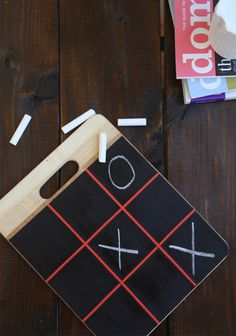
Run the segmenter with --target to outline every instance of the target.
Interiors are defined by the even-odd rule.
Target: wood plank
[[[170,334],[186,336],[195,335],[236,335],[236,323],[235,318],[236,314],[235,301],[236,263],[235,265],[236,252],[233,247],[236,238],[235,223],[236,216],[235,201],[235,187],[236,179],[235,172],[236,155],[235,144],[236,102],[215,103],[187,106],[183,105],[181,82],[175,79],[174,45],[173,26],[168,7],[166,6],[166,19],[165,30],[166,48],[165,52],[166,78],[165,88],[167,97],[166,102],[167,119],[166,128],[168,143],[168,178],[229,243],[231,247],[231,252],[229,258],[170,316]]]
[[[0,0],[0,57],[1,61],[0,68],[0,132],[1,136],[0,149],[0,172],[1,198],[16,184],[52,150],[58,145],[58,133],[57,129],[59,117],[58,112],[58,81],[57,28],[57,0],[28,0],[8,1]],[[0,248],[1,261],[0,266],[0,307],[1,311],[0,318],[0,335],[44,335],[57,336],[57,300],[53,294],[30,268],[1,237]],[[18,124],[25,113],[30,114],[33,118],[17,147],[10,146],[9,141]]]
[[[94,0],[60,0],[60,40],[61,46],[60,50],[61,58],[61,123],[65,124],[90,108],[94,108],[97,112],[103,114],[115,124],[118,117],[148,117],[149,125],[145,128],[126,128],[120,129],[125,135],[158,169],[163,170],[162,101],[161,76],[160,37],[160,19],[159,2],[155,0],[132,0],[128,1],[122,0],[104,0],[100,1]],[[90,335],[88,331],[68,310],[65,306],[60,305],[60,336]],[[158,330],[158,335],[167,335],[166,321]],[[63,184],[65,175],[60,177]]]

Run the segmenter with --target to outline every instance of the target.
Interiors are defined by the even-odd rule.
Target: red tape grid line
[[[66,266],[66,264],[72,260],[83,248],[87,246],[89,242],[97,236],[114,218],[118,216],[118,215],[123,209],[121,208],[128,206],[141,192],[147,188],[149,184],[157,178],[160,174],[158,173],[145,183],[143,187],[132,196],[123,206],[119,205],[120,208],[106,221],[101,226],[98,230],[94,232],[86,242],[78,249],[61,265],[46,279],[46,282],[48,282],[53,278],[54,278],[57,273]],[[48,208],[60,219],[75,236],[79,239],[80,239],[78,234],[77,233],[64,219],[50,204],[48,204]]]
[[[196,284],[194,281],[181,267],[164,249],[144,227],[135,219],[125,207],[126,206],[122,206],[120,202],[107,190],[105,186],[103,186],[101,182],[87,169],[86,171],[91,178],[101,187],[104,191],[126,214],[144,233],[161,251],[171,262],[185,277],[195,288]],[[192,211],[182,220],[184,221],[190,217],[195,211],[193,208]],[[171,230],[172,234],[176,230]],[[170,236],[170,234],[168,234],[168,239]],[[178,224],[178,228],[180,225],[182,224]],[[164,242],[166,239],[162,241]]]
[[[114,271],[110,268],[84,240],[78,233],[76,233],[76,237],[81,241],[83,245],[87,247],[87,248],[95,257],[113,276],[119,283],[122,287],[123,286],[126,290],[136,301],[146,312],[158,325],[159,323],[158,319],[149,311],[149,310],[137,297],[131,290],[127,285],[123,284],[122,280],[118,277]],[[70,229],[73,234],[74,230],[71,226],[57,211],[57,210],[50,205],[48,205],[48,206],[59,219]],[[76,252],[75,250],[74,256],[79,253],[80,252],[78,251],[82,249],[82,245]],[[60,269],[62,269],[62,265],[61,264]],[[70,256],[70,260],[72,259]],[[46,281],[48,282],[48,278]]]
[[[86,245],[93,254],[96,253],[88,245],[89,242],[107,225],[122,211],[126,210],[125,207],[133,201],[151,182],[159,176],[159,172],[151,178],[142,188],[138,191],[122,206],[115,197],[111,194],[109,192],[96,178],[92,173],[90,176],[95,178],[104,191],[109,194],[109,195],[113,200],[120,208],[117,212],[112,215],[87,241],[78,249],[54,272],[50,276],[46,281],[49,282],[61,269],[65,267],[67,263],[71,261]],[[156,250],[160,248],[160,245],[164,243],[193,213],[195,213],[193,209],[182,221],[178,223],[174,229],[162,240],[161,244],[158,244],[154,239],[154,242],[157,246],[131,271],[123,280],[119,279],[119,284],[98,304],[83,320],[84,322],[95,313],[95,311],[101,307],[115,291],[122,286],[133,296],[134,294],[130,290],[124,283],[126,281],[154,254]],[[77,233],[64,219],[51,205],[47,205],[59,218],[80,240],[81,237]],[[135,296],[136,301],[146,310],[141,301]],[[180,266],[169,256],[173,264],[178,268]],[[146,232],[143,232],[153,241],[154,238]],[[107,266],[100,257],[99,260],[107,269]],[[116,274],[112,271],[113,274],[117,280]],[[130,219],[134,220],[133,216],[128,213],[132,218]],[[155,318],[151,313],[151,317]],[[169,255],[164,250],[165,254]]]
[[[105,303],[121,286],[121,284],[120,284],[114,288],[111,292],[106,295],[100,303],[96,306],[94,308],[91,312],[86,315],[82,321],[85,322]],[[136,266],[123,280],[122,282],[123,284],[141,267],[159,248],[161,247],[157,246]],[[173,233],[193,214],[195,210],[192,210],[182,221],[177,224],[175,228],[171,231],[173,235]],[[168,238],[171,236],[169,234],[163,239],[162,244]],[[174,264],[178,269],[179,266],[171,257],[171,261],[172,259]]]
[[[111,290],[100,302],[97,306],[93,307],[95,308],[87,314],[82,321],[85,322],[104,304],[121,286],[121,284],[119,284]],[[159,247],[155,247],[137,266],[123,279],[122,283],[123,287],[126,280],[127,281],[142,265],[155,253],[158,248]]]
[[[115,218],[123,209],[125,207],[133,201],[151,182],[159,176],[159,172],[158,174],[154,175],[145,185],[130,198],[123,206],[111,195],[114,200],[114,202],[120,206],[120,209],[105,222],[86,242],[87,243],[83,245],[77,250],[47,279],[47,281],[49,281],[71,260],[93,239],[103,228],[111,222],[111,220]],[[92,316],[95,311],[101,307],[103,303],[105,303],[112,294],[121,287],[121,283],[120,283],[86,316],[83,321],[85,322],[88,318]],[[156,246],[130,273],[124,278],[123,283],[131,277],[137,270],[139,268],[143,265],[145,261],[149,259],[159,247],[160,246]],[[160,245],[166,240],[194,213],[193,209],[182,221],[178,223],[174,229],[163,239]],[[54,213],[54,208],[49,205],[49,206]],[[60,219],[64,220],[60,215]],[[174,264],[176,264],[174,260],[173,259]],[[74,231],[72,228],[72,232]]]

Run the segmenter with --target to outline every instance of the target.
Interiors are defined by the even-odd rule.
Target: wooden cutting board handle
[[[98,141],[99,133],[103,132],[107,133],[108,143],[108,148],[122,135],[106,118],[101,115],[95,115],[78,128],[74,133],[59,146],[4,197],[0,201],[0,233],[9,240],[17,232],[49,203],[93,162],[98,158]],[[49,199],[43,199],[40,195],[40,189],[67,161],[74,161],[78,163],[79,167],[78,173],[71,179],[54,195]]]

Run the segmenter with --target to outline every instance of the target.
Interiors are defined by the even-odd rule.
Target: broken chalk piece
[[[118,119],[118,126],[146,126],[147,124],[147,119],[145,118],[124,118],[122,119]]]
[[[106,161],[106,157],[107,141],[107,134],[105,133],[100,133],[99,136],[99,162],[101,163],[105,163]]]
[[[88,119],[96,114],[96,112],[92,109],[89,110],[81,115],[64,126],[62,128],[63,133],[66,134],[75,128],[80,125]]]
[[[14,133],[10,141],[11,144],[15,146],[16,146],[23,134],[28,125],[32,118],[30,115],[26,114],[25,114],[17,128]]]

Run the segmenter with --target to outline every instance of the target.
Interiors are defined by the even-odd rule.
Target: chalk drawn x
[[[201,257],[211,258],[215,258],[215,254],[211,253],[201,252],[195,250],[195,231],[194,222],[192,222],[192,249],[189,249],[182,247],[174,245],[169,245],[169,248],[174,249],[180,251],[184,253],[187,253],[192,255],[192,275],[196,276],[195,275],[196,273],[195,266],[195,260],[196,256]]]
[[[118,239],[118,247],[111,246],[100,244],[98,244],[98,246],[105,249],[112,250],[118,252],[118,258],[119,270],[122,270],[121,255],[121,253],[132,254],[139,254],[139,252],[140,251],[131,249],[123,248],[121,246],[120,231],[118,227],[117,231]]]

